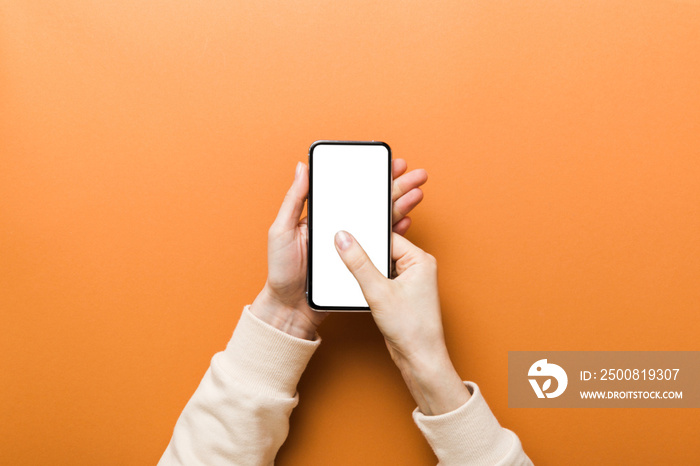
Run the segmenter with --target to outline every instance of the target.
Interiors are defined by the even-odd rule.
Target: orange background
[[[155,464],[166,446],[176,420],[216,352],[224,348],[243,306],[253,300],[265,281],[266,231],[310,143],[318,138],[386,141],[412,167],[425,167],[431,175],[408,238],[438,257],[443,310],[449,348],[461,377],[478,382],[500,423],[519,434],[527,453],[537,464],[698,464],[700,417],[694,409],[508,409],[507,404],[507,350],[700,350],[700,4],[694,1],[406,2],[397,1],[295,2],[176,1],[50,2],[2,0],[0,12],[0,464]],[[432,464],[436,460],[409,416],[414,404],[367,314],[330,316],[319,330],[324,340],[299,385],[301,400],[291,419],[291,431],[277,464]]]

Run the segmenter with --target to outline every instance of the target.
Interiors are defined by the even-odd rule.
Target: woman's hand
[[[444,340],[437,280],[437,263],[434,257],[415,246],[406,239],[396,234],[392,238],[392,258],[395,262],[396,277],[392,280],[388,279],[379,272],[357,241],[349,233],[342,231],[336,234],[335,243],[342,260],[357,280],[370,307],[374,320],[385,338],[386,344],[392,358],[401,372],[408,387],[422,412],[428,416],[449,412],[464,404],[471,396],[451,363]]]
[[[302,338],[313,340],[317,327],[328,314],[311,310],[306,301],[307,246],[308,230],[306,217],[300,219],[309,190],[308,167],[300,161],[297,165],[293,184],[287,193],[276,218],[268,232],[268,275],[266,284],[251,306],[251,312],[267,323],[291,335]],[[394,159],[392,166],[394,179],[392,189],[394,232],[403,235],[410,228],[411,220],[406,215],[422,201],[423,193],[419,187],[427,181],[427,173],[422,169],[413,170],[406,173],[407,165],[403,159]]]

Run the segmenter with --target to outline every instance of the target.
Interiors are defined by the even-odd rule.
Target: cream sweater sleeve
[[[158,465],[271,465],[288,432],[290,413],[298,403],[297,384],[309,360],[321,341],[317,334],[315,341],[296,338],[274,328],[254,316],[246,305],[225,351],[215,354],[199,386],[179,417],[169,444]]]
[[[169,444],[158,465],[271,465],[288,432],[290,414],[298,402],[297,383],[310,358],[321,341],[318,334],[313,342],[293,337],[272,327],[255,317],[246,306],[225,350],[215,355],[199,386],[179,417]],[[499,425],[475,384],[466,382],[473,395],[468,402],[452,412],[436,416],[426,416],[417,409],[413,411],[413,418],[435,452],[441,465],[527,465],[531,463],[523,451],[517,436]]]
[[[500,425],[488,406],[477,385],[472,382],[464,382],[472,395],[465,404],[453,411],[441,415],[427,416],[417,408],[412,412],[414,420],[428,441],[439,460],[439,465],[514,465],[518,466],[532,465],[531,460],[526,455],[516,434]]]

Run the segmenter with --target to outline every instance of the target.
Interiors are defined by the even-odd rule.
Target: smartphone
[[[344,230],[352,234],[365,250],[373,263],[384,276],[391,276],[392,187],[392,160],[390,147],[386,143],[371,141],[339,141],[321,140],[313,143],[309,150],[308,239],[307,298],[310,308],[321,311],[368,311],[369,307],[356,280],[342,261],[335,247],[334,239],[337,231]]]

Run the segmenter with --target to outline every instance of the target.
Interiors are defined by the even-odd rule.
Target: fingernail
[[[337,232],[335,236],[335,240],[337,245],[340,250],[346,250],[352,243],[352,238],[347,232],[341,230],[341,231]]]
[[[301,174],[302,170],[302,166],[303,166],[302,162],[298,162],[296,168],[295,176],[295,180],[298,179]]]

